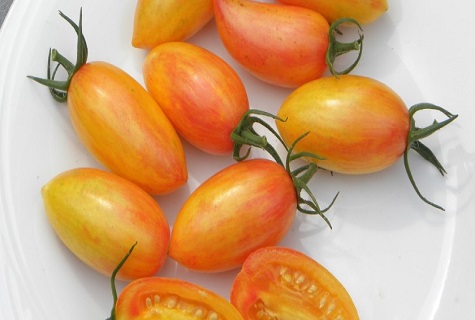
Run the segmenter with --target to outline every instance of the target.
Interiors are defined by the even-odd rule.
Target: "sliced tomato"
[[[329,319],[350,320],[359,319],[357,310],[349,294],[340,282],[325,268],[317,262],[304,254],[293,249],[280,247],[267,247],[255,251],[246,260],[240,272],[236,278],[231,291],[231,302],[238,309],[245,319],[313,320],[318,319]]]
[[[158,277],[149,277],[136,280],[128,284],[124,289],[117,300],[115,312],[116,320],[155,319],[168,319],[179,320],[196,319],[219,320],[239,320],[244,319],[230,302],[217,294],[209,290],[194,284],[178,279]]]

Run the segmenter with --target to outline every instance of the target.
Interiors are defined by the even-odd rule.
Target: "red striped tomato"
[[[297,195],[291,177],[282,166],[272,161],[263,159],[256,159],[244,161],[231,165],[210,178],[197,188],[184,204],[177,216],[172,232],[169,254],[173,259],[190,269],[205,272],[217,272],[239,267],[248,255],[257,248],[277,244],[284,236],[292,225],[297,207]]]
[[[226,62],[212,52],[195,45],[183,42],[169,42],[156,47],[147,55],[143,67],[143,75],[147,89],[165,113],[181,136],[196,147],[208,153],[219,155],[230,154],[233,149],[233,143],[230,136],[244,114],[249,108],[249,102],[245,87],[238,75]]]

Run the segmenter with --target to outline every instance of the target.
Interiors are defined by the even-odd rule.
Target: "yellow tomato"
[[[299,6],[315,10],[324,16],[330,23],[341,18],[352,18],[358,21],[362,25],[368,24],[376,20],[388,10],[388,5],[387,0],[340,0],[336,1],[332,0],[278,0],[282,3]]]
[[[162,43],[172,41],[180,41],[188,39],[204,26],[213,16],[213,0],[138,0],[136,7],[133,32],[132,44],[134,47],[150,49]]]
[[[104,275],[109,276],[133,244],[138,242],[133,252],[118,274],[119,279],[133,279],[154,275],[162,266],[166,260],[170,234],[170,230],[166,217],[157,203],[150,195],[134,184],[118,176],[98,169],[78,168],[61,173],[43,186],[41,191],[47,216],[54,230],[63,243],[83,262]]]

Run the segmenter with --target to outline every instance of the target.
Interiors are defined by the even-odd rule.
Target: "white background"
[[[381,19],[365,28],[365,44],[363,58],[353,73],[373,77],[391,86],[410,106],[419,102],[432,102],[460,115],[456,121],[426,141],[447,169],[449,175],[442,177],[418,156],[410,156],[416,177],[423,194],[446,208],[445,213],[434,209],[419,200],[408,181],[401,161],[383,172],[364,176],[345,176],[319,172],[311,186],[322,205],[327,204],[338,190],[341,196],[328,214],[334,228],[330,231],[320,218],[297,215],[293,228],[281,244],[295,248],[311,256],[330,270],[345,286],[353,298],[362,319],[377,320],[475,319],[475,241],[472,231],[475,227],[474,179],[475,153],[473,120],[475,116],[475,93],[472,76],[475,72],[473,33],[475,4],[472,0],[402,1],[389,0],[389,11]],[[75,53],[75,33],[57,13],[59,9],[76,21],[82,5],[84,31],[89,47],[89,60],[104,60],[121,67],[141,82],[141,65],[146,52],[130,46],[135,1],[59,1],[15,0],[0,33],[0,319],[103,319],[109,315],[112,300],[109,288],[109,279],[94,272],[80,262],[61,244],[48,224],[42,205],[40,188],[55,175],[65,170],[81,166],[100,167],[87,153],[72,130],[65,106],[54,102],[46,89],[27,79],[26,75],[44,75],[48,49],[53,46],[72,60]],[[247,89],[252,107],[275,112],[290,90],[276,88],[256,80],[237,65],[225,52],[212,21],[190,41],[213,51],[228,61],[242,77]],[[187,153],[190,177],[187,185],[171,196],[157,197],[171,224],[182,203],[201,181],[233,162],[230,157],[211,157],[184,143]],[[219,274],[201,274],[189,271],[169,259],[159,275],[183,278],[211,289],[227,298],[236,270]],[[436,114],[426,113],[420,117],[421,124],[428,124]],[[126,283],[119,283],[120,290]]]

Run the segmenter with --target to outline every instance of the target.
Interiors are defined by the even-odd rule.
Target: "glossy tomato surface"
[[[154,275],[162,266],[167,256],[170,233],[168,222],[160,207],[150,195],[134,184],[118,176],[98,169],[86,168],[78,168],[61,173],[44,185],[41,191],[47,216],[51,225],[62,242],[82,261],[99,272],[109,277],[115,268],[133,244],[137,242],[134,251],[118,274],[118,279],[135,279],[141,277]]]
[[[330,23],[341,18],[352,18],[358,21],[362,25],[368,24],[376,20],[388,10],[388,5],[387,0],[341,0],[337,1],[329,0],[279,0],[279,2],[290,5],[295,5],[315,10],[324,16]]]
[[[186,183],[188,176],[184,151],[178,135],[167,117],[149,94],[136,80],[120,69],[110,64],[103,62],[92,62],[84,65],[74,74],[69,89],[67,102],[70,116],[73,126],[81,141],[95,158],[113,172],[134,182],[151,194],[164,194],[175,190]]]
[[[151,277],[136,280],[128,284],[121,293],[116,304],[116,320],[160,319],[181,320],[194,319],[221,320],[239,320],[243,319],[239,313],[231,303],[215,293],[209,290],[194,284],[182,280],[171,278]]]
[[[300,7],[286,5],[245,0],[214,0],[215,8],[215,20],[221,38],[226,48],[232,57],[251,73],[262,80],[282,87],[296,87],[321,76],[328,69],[324,58],[328,47],[328,38],[329,24],[323,16],[312,10]]]
[[[143,75],[147,89],[166,114],[180,135],[193,145],[206,152],[219,155],[230,154],[233,149],[233,142],[230,137],[231,133],[249,108],[248,97],[243,83],[236,72],[223,60],[212,52],[195,45],[183,42],[169,42],[156,47],[147,55],[143,67]]]
[[[299,136],[308,131],[308,135],[295,147],[295,151],[308,151],[325,158],[325,160],[310,159],[323,168],[336,172],[352,174],[359,174],[375,172],[387,168],[400,158],[406,149],[410,122],[407,107],[399,96],[387,86],[373,79],[359,76],[348,75],[346,76],[321,78],[298,88],[287,97],[276,114],[287,121],[275,121],[279,132],[286,143],[290,144]]]
[[[132,45],[138,48],[151,49],[160,44],[171,41],[180,41],[188,39],[202,28],[213,16],[213,0],[195,0],[191,1],[175,0],[138,0],[135,11],[132,41]]]
[[[266,247],[253,252],[246,260],[235,280],[231,292],[231,302],[238,309],[245,319],[313,320],[318,319],[358,320],[359,318],[357,310],[350,296],[342,284],[324,267],[308,256],[293,249],[280,247]]]
[[[257,248],[277,244],[285,235],[291,226],[296,212],[296,193],[291,178],[282,166],[272,161],[264,159],[254,159],[236,163],[222,170],[207,180],[195,190],[184,204],[179,212],[172,230],[169,254],[172,258],[189,269],[206,272],[217,272],[235,268],[240,266],[248,255]]]

